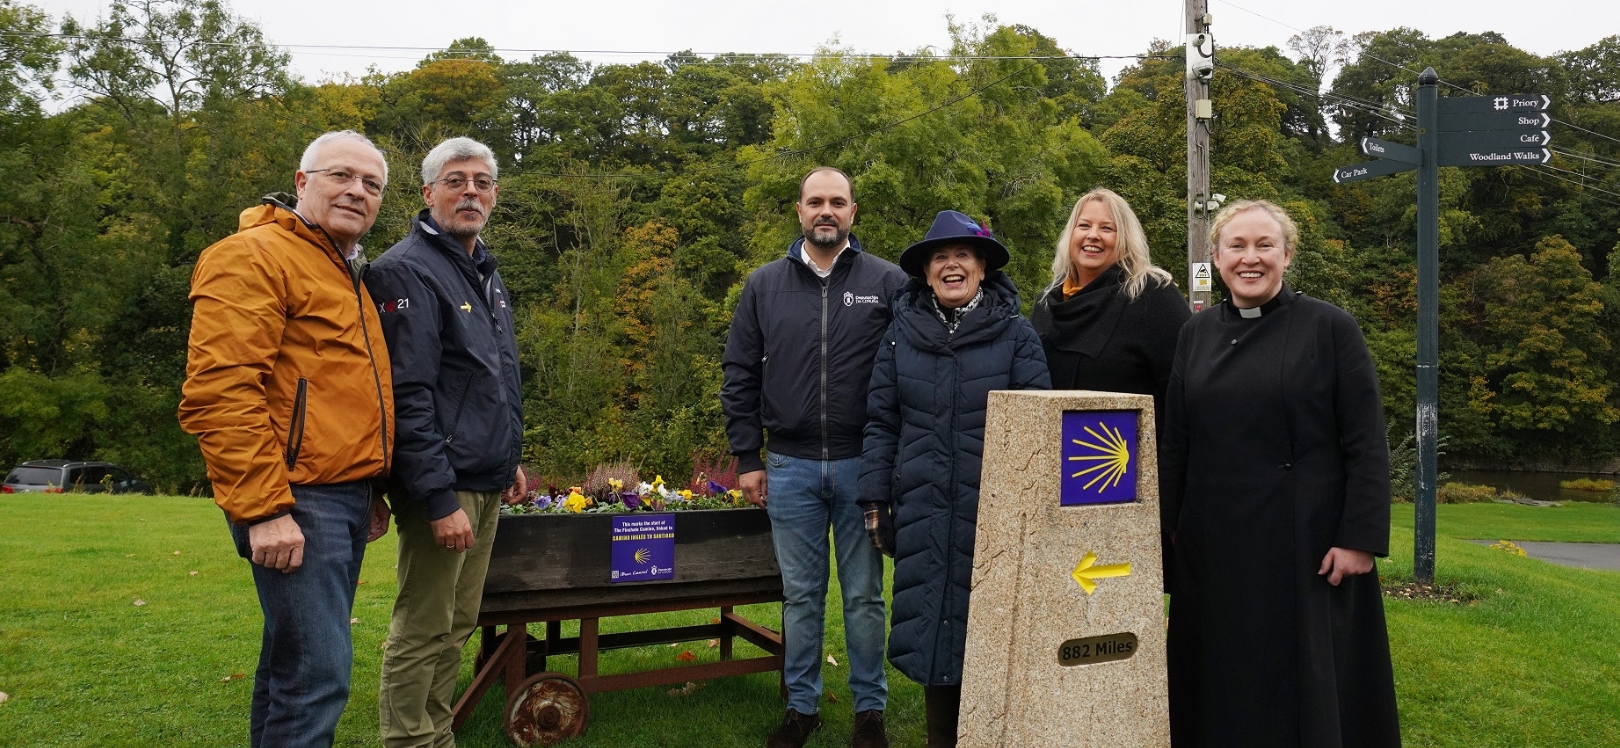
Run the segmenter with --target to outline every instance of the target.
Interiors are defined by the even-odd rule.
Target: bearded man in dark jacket
[[[883,664],[884,614],[882,558],[867,540],[855,492],[868,384],[878,343],[890,320],[890,302],[906,278],[897,266],[863,251],[859,241],[849,233],[856,209],[850,177],[833,167],[818,167],[803,179],[796,207],[804,236],[789,247],[787,256],[758,268],[747,280],[734,315],[723,359],[724,380],[721,396],[731,448],[739,461],[739,483],[746,499],[768,511],[784,588],[784,678],[789,704],[783,719],[768,739],[767,748],[800,748],[821,725],[819,711],[825,604],[829,571],[829,526],[836,542],[851,690],[856,711],[853,748],[887,747],[884,718],[888,688]]]

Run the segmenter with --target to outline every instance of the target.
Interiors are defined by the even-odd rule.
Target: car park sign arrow
[[[1390,159],[1381,159],[1338,168],[1333,175],[1333,180],[1336,184],[1362,180],[1416,169],[1417,165]]]

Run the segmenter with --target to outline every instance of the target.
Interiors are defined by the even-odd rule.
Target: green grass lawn
[[[0,497],[0,690],[12,698],[0,706],[0,746],[232,746],[245,744],[247,708],[261,622],[246,563],[235,556],[219,511],[206,500],[175,498],[98,499],[28,495]],[[1553,508],[1488,505],[1442,505],[1439,512],[1438,577],[1476,599],[1467,605],[1393,600],[1387,603],[1404,729],[1409,746],[1620,746],[1620,573],[1567,569],[1464,542],[1468,538],[1620,542],[1620,507],[1594,504]],[[655,688],[593,696],[590,730],[575,746],[756,746],[783,709],[773,674],[710,681],[689,695]],[[375,745],[379,649],[395,590],[393,533],[371,547],[356,599],[354,695],[339,727],[339,746]],[[836,591],[830,596],[828,650],[839,665],[823,667],[831,696],[822,709],[829,726],[811,745],[847,745],[851,715]],[[890,728],[896,747],[922,745],[921,691],[891,669]],[[699,643],[603,653],[602,672],[625,672],[679,664],[675,657],[689,650],[703,662],[718,659],[717,651]],[[458,739],[464,748],[507,746],[499,724],[503,695],[497,685]],[[1395,580],[1410,578],[1411,508],[1396,507],[1393,558],[1378,565],[1382,575]],[[706,622],[715,612],[695,612],[603,621],[603,631]],[[779,618],[774,606],[754,606],[744,613],[773,627]],[[552,668],[573,672],[572,658],[555,658]],[[758,651],[739,643],[738,656]],[[470,651],[462,682],[471,678]]]

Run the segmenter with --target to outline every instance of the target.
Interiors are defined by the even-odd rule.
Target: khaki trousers
[[[379,707],[382,744],[389,748],[451,748],[456,744],[451,728],[455,691],[462,661],[462,648],[474,631],[499,513],[499,492],[455,492],[474,532],[474,547],[459,554],[436,543],[422,504],[403,500],[396,510],[399,537],[398,588],[382,662]]]

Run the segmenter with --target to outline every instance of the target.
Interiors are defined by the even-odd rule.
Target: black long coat
[[[1316,573],[1331,546],[1387,555],[1389,528],[1388,451],[1374,366],[1354,318],[1330,304],[1284,289],[1256,318],[1243,318],[1228,302],[1195,316],[1182,330],[1166,399],[1164,525],[1175,534],[1168,652],[1172,738],[1177,748],[1209,746],[1306,746],[1310,748],[1371,748],[1400,745],[1392,671],[1377,572],[1345,578],[1337,588]]]
[[[986,298],[965,316],[952,334],[930,308],[931,292],[919,281],[912,281],[896,301],[895,316],[879,349],[868,396],[868,418],[859,481],[859,501],[890,503],[895,516],[896,540],[889,659],[900,672],[923,685],[959,685],[961,678],[971,582],[987,399],[991,390],[1050,388],[1039,340],[1028,321],[1019,316],[1019,299],[1012,282],[999,272],[991,272],[982,283]]]

